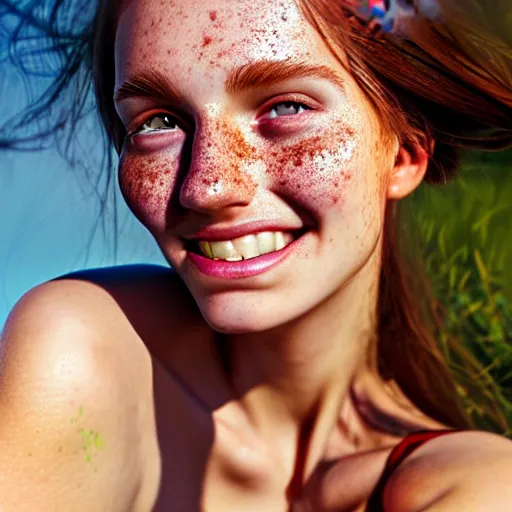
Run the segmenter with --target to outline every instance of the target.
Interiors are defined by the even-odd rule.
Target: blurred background
[[[40,151],[18,151],[0,150],[0,327],[2,326],[10,309],[25,291],[42,282],[71,271],[83,268],[145,262],[166,264],[152,238],[127,209],[115,186],[115,196],[110,195],[102,213],[99,192],[105,187],[105,169],[101,167],[102,143],[96,118],[92,114],[81,121],[83,128],[76,143],[78,149],[88,154],[88,159],[93,165],[87,170],[78,166],[71,168],[55,147]],[[17,113],[24,102],[24,87],[18,72],[2,61],[0,75],[0,110],[4,120]],[[114,214],[118,217],[115,224]]]
[[[423,260],[435,297],[440,304],[443,327],[438,333],[439,343],[457,376],[460,394],[465,401],[467,409],[481,426],[511,435],[512,419],[512,151],[492,154],[466,154],[458,178],[443,186],[423,186],[399,205],[404,224],[403,239],[411,256]],[[77,132],[71,137],[65,125],[41,150],[14,150],[0,137],[0,329],[13,305],[25,291],[42,282],[77,269],[132,263],[165,263],[151,237],[129,212],[119,194],[114,170],[109,174],[104,165],[103,140],[90,93],[91,112],[80,120]],[[16,67],[12,63],[13,49],[7,45],[8,36],[17,25],[14,3],[0,1],[0,98],[2,126],[8,120],[29,135],[37,123],[33,118],[22,119],[18,114],[44,91],[62,62],[59,52],[50,51],[36,31],[23,34],[16,49]],[[460,353],[468,351],[476,364],[459,368]],[[38,4],[42,20],[49,3],[41,0]],[[113,185],[106,194],[102,193],[110,178]],[[79,20],[63,20],[71,26],[80,25]],[[491,419],[483,411],[490,408],[495,412]],[[77,98],[63,98],[72,105]],[[80,12],[85,20],[92,13]],[[19,6],[30,1],[19,0]]]
[[[41,33],[31,28],[24,30],[13,48],[8,44],[9,38],[18,27],[19,19],[16,10],[32,12],[44,20],[49,18],[49,11],[54,1],[37,1],[37,9],[32,8],[29,1],[0,2],[0,125],[8,127],[0,137],[0,328],[4,323],[8,312],[25,291],[42,282],[77,269],[131,263],[149,262],[165,264],[152,238],[130,213],[119,194],[115,183],[110,187],[108,197],[101,196],[106,187],[108,174],[103,161],[104,149],[99,122],[93,109],[79,121],[76,134],[71,134],[68,125],[42,144],[34,144],[44,149],[34,151],[31,144],[21,145],[21,150],[12,150],[2,137],[10,137],[9,122],[13,125],[13,135],[28,135],[43,128],[37,119],[21,118],[21,112],[42,94],[54,78],[63,61],[63,56],[51,48]],[[81,12],[82,20],[60,20],[62,24],[80,27],[93,13]],[[71,106],[79,98],[64,98]],[[64,4],[63,13],[73,12],[70,0],[68,11]],[[93,106],[93,99],[89,93],[88,100]],[[113,169],[110,178],[117,180]]]
[[[422,258],[443,325],[436,335],[440,346],[459,383],[458,391],[466,403],[466,408],[479,426],[512,435],[512,151],[497,153],[469,153],[465,155],[457,178],[445,185],[431,186],[424,184],[409,198],[401,202],[401,214],[404,226],[402,236],[410,255]],[[493,410],[494,419],[487,418],[487,410]],[[468,356],[469,364],[460,356],[464,353]]]

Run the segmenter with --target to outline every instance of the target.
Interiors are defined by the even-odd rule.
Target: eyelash
[[[148,118],[145,122],[134,129],[128,136],[140,134],[145,132],[150,133],[165,130],[169,130],[173,131],[180,126],[179,118],[167,113],[159,113]],[[313,110],[313,108],[306,104],[298,101],[279,101],[270,106],[269,110],[264,115],[259,118],[261,119],[270,120],[282,117],[291,117],[299,115],[308,110]],[[174,126],[171,128],[159,128],[153,129],[144,127],[153,121],[159,118],[168,118],[167,123]],[[286,108],[297,107],[298,112],[294,114],[277,115],[277,110],[279,106],[285,106]],[[269,117],[274,110],[276,110],[276,115]]]

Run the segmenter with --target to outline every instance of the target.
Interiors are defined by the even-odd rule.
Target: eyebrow
[[[345,83],[343,79],[335,70],[328,66],[324,65],[313,65],[300,62],[278,61],[256,61],[258,62],[249,63],[238,68],[230,73],[225,83],[226,91],[230,93],[237,93],[251,88],[262,87],[266,87],[292,79],[309,77],[327,80],[331,82],[344,91],[345,87]]]
[[[287,80],[310,77],[327,80],[343,91],[345,90],[345,83],[342,77],[331,67],[324,65],[313,65],[300,62],[276,61],[259,61],[246,64],[230,72],[224,84],[226,92],[233,94],[239,93],[249,89],[268,87]],[[128,79],[114,91],[114,101],[119,102],[128,98],[138,97],[170,99],[180,103],[181,96],[176,86],[169,76],[157,70],[149,70],[140,73]]]
[[[178,100],[180,96],[179,92],[171,79],[165,74],[157,70],[147,70],[131,77],[115,90],[114,95],[114,102],[120,102],[128,98],[139,97],[169,99]]]

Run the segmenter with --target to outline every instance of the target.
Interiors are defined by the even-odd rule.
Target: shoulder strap
[[[426,442],[440,436],[451,433],[459,432],[461,430],[451,430],[425,431],[420,431],[409,434],[399,443],[395,446],[388,457],[383,473],[368,502],[365,512],[385,512],[383,506],[383,496],[385,487],[391,475],[406,458],[418,448]]]

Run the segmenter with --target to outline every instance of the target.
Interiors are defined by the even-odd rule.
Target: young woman
[[[294,509],[361,511],[506,511],[511,507],[512,443],[496,435],[471,430],[450,376],[423,321],[399,260],[393,238],[396,201],[410,194],[424,180],[445,181],[456,169],[457,148],[499,149],[512,145],[511,51],[490,29],[478,2],[445,2],[430,16],[399,2],[402,12],[415,14],[390,21],[383,10],[370,26],[361,22],[358,5],[318,0],[101,0],[90,43],[98,104],[107,130],[119,154],[119,184],[129,207],[155,238],[173,270],[144,267],[91,271],[62,278],[32,289],[14,308],[3,332],[0,405],[0,511],[284,511]],[[395,34],[378,35],[379,15]]]

